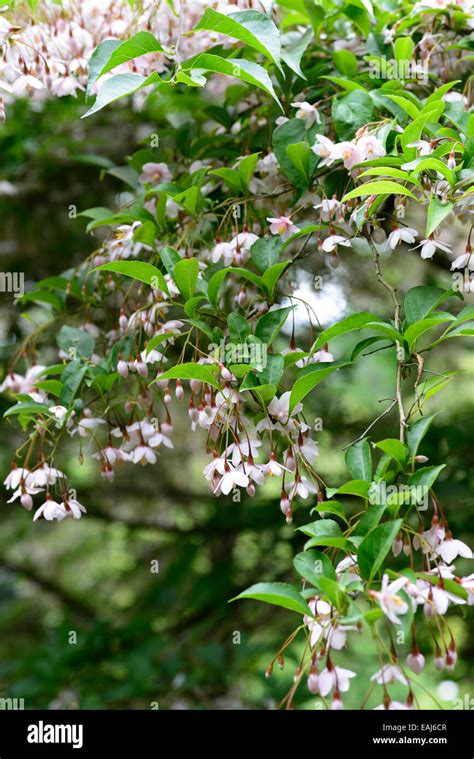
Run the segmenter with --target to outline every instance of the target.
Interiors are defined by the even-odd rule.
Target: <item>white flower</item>
[[[5,479],[3,483],[6,489],[11,489],[16,490],[20,484],[22,480],[26,482],[28,477],[30,473],[28,469],[21,467],[16,467],[15,464],[13,468],[10,472]]]
[[[266,219],[270,224],[270,232],[275,235],[277,234],[281,236],[283,240],[287,239],[293,234],[300,229],[295,225],[294,225],[290,218],[285,216],[278,217],[270,217]]]
[[[342,159],[344,164],[345,168],[350,170],[355,164],[361,163],[363,159],[358,145],[348,141],[338,143],[335,147],[335,153],[337,157]]]
[[[448,535],[445,540],[437,547],[437,554],[442,557],[445,562],[449,564],[458,556],[471,559],[473,557],[471,549],[466,544],[459,540],[455,540]]]
[[[414,250],[421,247],[421,256],[423,259],[432,258],[436,250],[439,249],[449,253],[451,252],[451,247],[449,244],[440,242],[431,237],[430,238],[424,239],[416,246],[411,250]]]
[[[406,227],[407,228],[399,227],[395,227],[389,235],[387,240],[389,247],[393,250],[401,241],[411,244],[415,242],[415,238],[418,236],[418,232],[414,229]]]
[[[75,499],[68,499],[64,501],[64,505],[66,512],[66,516],[71,516],[76,520],[80,519],[83,513],[87,513],[85,507],[81,504]]]
[[[411,710],[411,707],[406,704],[407,703],[403,703],[396,701],[390,700],[387,705],[381,704],[374,708],[374,710]]]
[[[397,680],[407,686],[408,681],[399,666],[395,664],[386,664],[371,677],[371,681],[380,684],[390,684]]]
[[[145,162],[142,167],[142,173],[139,178],[139,181],[143,183],[151,183],[155,185],[170,182],[172,178],[171,173],[166,163]]]
[[[87,436],[88,431],[93,433],[100,424],[106,424],[105,420],[99,418],[87,417],[83,417],[79,422],[76,429],[72,433],[78,432],[81,437]]]
[[[305,101],[297,102],[291,103],[291,106],[298,109],[296,113],[296,118],[300,119],[304,121],[307,129],[311,127],[314,123],[321,124],[321,119],[318,111],[315,106]]]
[[[328,166],[341,157],[336,150],[336,145],[331,140],[324,136],[317,134],[315,143],[312,147],[313,152],[322,159],[319,163],[319,167]]]
[[[57,406],[52,406],[50,407],[50,411],[54,414],[55,418],[59,421],[63,420],[65,416],[67,413],[67,409],[65,406],[59,405],[55,405]]]
[[[348,692],[350,685],[350,679],[356,676],[356,673],[344,668],[331,666],[331,669],[326,668],[319,676],[319,691],[322,697],[327,696],[331,691],[334,688],[341,692]]]
[[[333,198],[329,199],[324,199],[318,204],[312,207],[316,210],[321,209],[321,220],[328,222],[334,216],[337,211],[342,205],[337,198]]]
[[[249,476],[239,467],[234,468],[228,461],[224,468],[224,472],[214,492],[220,492],[227,496],[235,487],[247,487],[249,484]]]
[[[327,237],[326,237],[322,244],[323,250],[328,253],[333,251],[339,245],[347,247],[351,247],[351,241],[341,235],[332,233]]]
[[[403,600],[397,593],[401,588],[405,586],[407,582],[407,578],[401,577],[389,584],[389,578],[387,574],[383,574],[382,583],[380,592],[376,591],[369,591],[372,597],[379,601],[381,609],[390,621],[395,624],[402,624],[397,615],[406,613],[409,608],[408,603]]]
[[[466,252],[458,257],[452,262],[451,266],[451,270],[468,268],[469,270],[474,271],[474,255],[470,252]]]
[[[363,135],[357,142],[357,148],[360,152],[361,161],[370,160],[378,157],[382,157],[386,155],[385,149],[381,141],[373,135]]]
[[[59,504],[52,499],[51,496],[47,496],[45,503],[36,510],[32,521],[37,521],[41,516],[48,521],[56,520],[60,521],[65,518],[67,514],[63,504]]]
[[[130,454],[130,460],[134,463],[140,463],[143,465],[149,463],[153,464],[156,463],[156,455],[152,449],[152,448],[147,445],[138,445]]]

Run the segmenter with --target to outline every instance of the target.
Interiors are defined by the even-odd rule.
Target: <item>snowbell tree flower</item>
[[[421,255],[422,259],[427,259],[432,258],[437,249],[443,250],[444,252],[451,253],[451,245],[434,239],[432,235],[428,238],[424,239],[416,246],[411,250],[415,250],[421,247]]]
[[[38,508],[33,517],[33,521],[38,521],[41,517],[48,521],[56,520],[60,521],[66,517],[67,513],[63,504],[58,503],[52,499],[52,497],[48,495],[44,504]]]
[[[406,614],[409,608],[408,603],[401,598],[398,593],[406,584],[408,578],[401,577],[391,583],[390,584],[388,574],[384,574],[382,580],[381,591],[370,591],[370,595],[374,598],[379,601],[381,610],[393,624],[402,624],[398,616]]]
[[[348,692],[350,685],[350,680],[358,674],[347,669],[332,665],[332,663],[328,662],[328,666],[323,670],[319,676],[318,684],[320,693],[323,698],[327,696],[334,688],[341,692]]]
[[[278,217],[270,217],[266,219],[270,224],[270,232],[275,235],[280,235],[283,240],[287,240],[291,235],[299,231],[299,228],[295,225],[293,223],[289,217],[283,216]]]
[[[347,247],[351,247],[351,241],[343,236],[333,232],[327,237],[326,237],[322,244],[322,248],[327,254],[333,251],[340,245]]]
[[[407,227],[394,227],[393,231],[389,235],[387,239],[387,243],[389,248],[393,250],[402,242],[410,244],[414,243],[416,238],[418,234],[417,230]]]
[[[317,134],[315,143],[311,148],[314,153],[320,157],[319,167],[329,166],[336,160],[340,159],[340,153],[335,143],[323,135]]]
[[[408,685],[408,680],[400,668],[397,664],[386,664],[371,676],[371,681],[381,685],[393,684],[396,680],[405,685]]]
[[[290,103],[292,107],[297,109],[296,118],[303,120],[307,129],[309,129],[314,123],[319,124],[321,123],[321,119],[317,108],[313,105],[305,101],[298,102]]]
[[[449,564],[458,556],[463,556],[461,557],[472,559],[473,555],[471,549],[464,543],[462,541],[453,539],[451,533],[448,532],[444,541],[437,547],[437,553],[445,562]]]

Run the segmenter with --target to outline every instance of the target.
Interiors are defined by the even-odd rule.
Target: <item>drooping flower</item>
[[[407,613],[409,607],[408,603],[401,598],[397,593],[407,584],[407,578],[401,577],[389,584],[389,576],[384,574],[382,580],[381,591],[370,591],[370,595],[378,601],[383,612],[392,623],[397,624],[402,624],[398,616]]]

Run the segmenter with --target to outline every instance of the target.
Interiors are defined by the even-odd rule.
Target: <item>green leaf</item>
[[[394,167],[376,166],[363,171],[358,178],[362,178],[366,176],[388,176],[410,182],[420,189],[422,189],[422,186],[420,182],[414,178],[407,172]],[[366,164],[359,164],[362,166]]]
[[[416,105],[406,98],[396,95],[384,93],[384,97],[386,97],[395,103],[405,111],[411,118],[416,119],[420,113],[419,109]]]
[[[411,457],[413,458],[416,456],[420,444],[428,430],[436,414],[424,417],[423,417],[412,424],[408,427],[406,436],[408,449]]]
[[[301,178],[305,186],[309,186],[312,176],[312,156],[314,155],[307,141],[300,142],[287,145],[286,150],[287,155]]]
[[[220,293],[221,287],[225,279],[229,272],[229,268],[222,268],[213,274],[210,278],[208,282],[207,296],[211,304],[217,307]]]
[[[330,519],[322,519],[306,524],[297,529],[312,538],[328,537],[335,538],[343,537],[342,531],[338,523]]]
[[[424,171],[431,170],[442,174],[447,180],[452,188],[454,186],[456,179],[454,172],[446,166],[447,165],[440,160],[434,157],[426,157],[419,160],[416,166],[412,171],[412,175],[416,175]]]
[[[85,373],[87,370],[87,366],[83,364],[78,360],[74,360],[67,364],[61,376],[61,381],[63,384],[63,388],[60,397],[60,403],[65,406],[69,406],[73,400],[80,386]]]
[[[60,349],[70,357],[75,358],[77,353],[89,359],[92,354],[95,346],[95,340],[89,333],[81,329],[71,327],[67,325],[63,325],[57,336],[57,343]]]
[[[342,202],[359,197],[383,195],[403,195],[418,200],[414,194],[405,187],[395,182],[387,180],[388,181],[377,181],[365,183],[346,194],[342,199]]]
[[[246,82],[263,90],[273,98],[281,108],[280,102],[275,92],[271,79],[263,67],[252,61],[237,58],[227,59],[208,53],[201,53],[196,56],[182,63],[183,69],[187,70],[190,68],[211,72],[223,74],[241,79]]]
[[[220,390],[220,386],[210,366],[205,364],[201,365],[194,362],[189,362],[176,365],[164,373],[159,375],[158,380],[185,379],[194,379],[203,382]]]
[[[293,118],[288,121],[274,130],[272,139],[273,143],[273,150],[283,172],[293,185],[301,191],[308,188],[306,182],[302,180],[302,175],[295,167],[288,154],[287,149],[289,145],[306,141],[310,147],[314,144],[315,136],[319,127],[316,125],[307,130],[302,119]],[[312,176],[319,160],[312,150],[309,159],[309,175]]]
[[[91,96],[93,86],[99,77],[102,70],[112,54],[114,50],[123,43],[119,40],[104,40],[95,48],[89,61],[88,68],[88,77],[86,93],[87,97]]]
[[[15,415],[20,415],[36,417],[41,414],[52,415],[48,407],[44,404],[33,402],[22,402],[14,405],[7,409],[7,410],[2,416],[7,417]]]
[[[233,38],[240,41],[261,53],[276,65],[280,67],[280,35],[279,31],[271,19],[265,14],[252,10],[246,10],[228,14],[223,14],[207,7],[204,15],[192,31],[204,30],[213,31]]]
[[[242,599],[254,599],[285,608],[303,615],[313,616],[309,607],[302,596],[296,591],[294,587],[285,583],[274,582],[270,583],[257,583],[230,600],[232,601]]]
[[[432,194],[427,214],[427,220],[425,237],[428,238],[452,210],[454,206],[450,201],[443,203],[439,197],[439,196]]]
[[[95,268],[91,271],[99,271],[103,270],[115,272],[150,285],[168,294],[168,288],[162,272],[153,265],[146,262],[136,261],[112,261]]]
[[[255,335],[263,342],[269,346],[273,341],[280,331],[294,307],[291,306],[266,312],[257,322],[255,330]]]
[[[347,366],[348,362],[336,364],[334,363],[323,362],[315,364],[310,364],[303,369],[293,385],[290,398],[290,412],[325,378],[342,367]]]
[[[404,333],[404,338],[408,343],[410,350],[412,349],[418,339],[424,334],[430,330],[448,321],[455,321],[455,317],[448,313],[444,314],[434,314],[430,317],[414,323],[407,328]]]
[[[249,186],[250,180],[254,173],[260,153],[255,153],[242,158],[237,165],[237,170],[243,192],[246,194],[249,192]]]
[[[267,364],[259,373],[259,378],[262,385],[273,385],[277,387],[279,383],[284,370],[284,357],[278,354],[274,355],[267,355]]]
[[[377,316],[368,312],[362,312],[348,316],[320,333],[313,348],[313,353],[321,347],[337,336],[361,329],[369,323],[378,320]]]
[[[370,530],[360,545],[357,553],[359,568],[362,576],[370,582],[376,576],[393,544],[403,522],[402,518],[394,521],[384,523]]]
[[[273,300],[275,287],[278,281],[284,272],[292,262],[289,260],[277,263],[267,269],[262,276],[262,282],[265,287],[270,299]]]
[[[345,456],[345,460],[346,466],[353,479],[364,480],[371,482],[372,478],[372,465],[370,445],[367,439],[363,439],[351,445],[347,450]]]
[[[356,56],[348,50],[341,49],[332,53],[332,56],[337,69],[342,75],[350,78],[356,76],[358,71],[358,64]]]
[[[353,495],[367,499],[370,485],[371,484],[364,480],[351,480],[344,484],[338,488],[326,488],[326,494],[328,498],[331,498],[336,494],[343,495]]]
[[[404,300],[404,311],[407,324],[410,325],[425,318],[439,305],[448,297],[452,294],[451,291],[431,286],[419,286],[410,289],[407,293]]]
[[[182,260],[180,256],[177,251],[173,248],[168,246],[164,246],[160,251],[160,257],[163,264],[168,274],[173,275],[174,266],[180,261]]]
[[[295,74],[303,79],[307,79],[301,68],[301,60],[313,36],[313,32],[311,29],[307,29],[300,37],[285,46],[281,51],[281,59]]]
[[[255,241],[251,247],[250,252],[251,258],[259,270],[263,273],[270,267],[278,261],[283,244],[281,237],[277,236],[273,236],[271,237],[264,237]]]
[[[393,459],[399,463],[402,469],[406,461],[407,451],[405,446],[399,439],[389,439],[391,438],[380,441],[375,445],[377,447]]]
[[[146,347],[146,355],[152,350],[156,348],[163,342],[166,340],[175,338],[180,336],[175,333],[170,332],[168,333],[164,333],[156,335],[147,342]]]
[[[93,105],[81,118],[86,118],[90,116],[116,100],[125,96],[132,94],[141,89],[152,84],[157,84],[162,82],[157,72],[154,72],[147,77],[136,74],[118,74],[104,81]]]
[[[394,53],[396,62],[399,64],[399,72],[401,68],[400,78],[403,79],[407,78],[406,73],[407,75],[408,64],[411,60],[415,46],[414,40],[410,37],[398,37],[394,43]]]
[[[354,136],[358,129],[370,122],[374,120],[374,104],[372,99],[366,91],[359,89],[355,89],[333,100],[332,109],[332,116],[336,134],[340,141],[350,140]]]
[[[426,492],[432,487],[441,472],[447,465],[443,464],[438,466],[425,467],[417,470],[414,474],[410,476],[408,483],[410,486],[421,487]]]
[[[182,259],[176,263],[173,269],[173,278],[180,292],[186,301],[190,299],[194,295],[198,278],[199,270],[199,261],[195,258],[189,258],[187,259]]]
[[[347,79],[340,77],[326,75],[319,77],[322,79],[330,81],[330,82],[339,86],[345,90],[351,92],[356,90],[360,90],[364,92],[368,92],[363,85],[350,79]]]
[[[331,513],[336,515],[342,519],[347,522],[343,506],[340,502],[332,500],[326,501],[318,502],[316,506],[311,510],[311,514],[315,511],[323,516],[327,513]]]
[[[117,66],[149,53],[163,52],[163,47],[150,31],[140,31],[129,39],[123,42],[114,48],[110,47],[111,54],[96,78],[99,78]]]
[[[293,563],[298,574],[314,586],[316,586],[322,576],[327,577],[332,580],[336,580],[336,574],[333,566],[329,558],[323,553],[317,550],[307,550],[309,551],[298,553],[294,558]]]
[[[40,381],[35,381],[34,384],[35,387],[59,398],[63,387],[62,381],[51,379]]]
[[[230,337],[234,339],[243,341],[251,332],[250,327],[247,321],[241,314],[234,312],[229,314],[227,322],[228,323],[229,333]]]

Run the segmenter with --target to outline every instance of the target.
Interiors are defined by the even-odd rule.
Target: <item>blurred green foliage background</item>
[[[26,708],[139,708],[184,709],[273,708],[291,686],[300,644],[291,647],[283,668],[266,681],[264,672],[275,653],[300,620],[294,614],[255,602],[227,603],[240,591],[256,581],[296,580],[291,558],[303,547],[304,537],[293,528],[308,521],[312,501],[300,502],[293,527],[286,525],[279,509],[279,494],[270,482],[262,497],[233,503],[231,498],[214,499],[200,474],[205,463],[201,433],[190,434],[186,410],[174,404],[175,450],[163,452],[156,467],[123,467],[113,484],[103,483],[89,458],[80,466],[74,441],[62,460],[89,515],[79,522],[32,524],[31,515],[2,495],[0,536],[0,697],[24,698]],[[24,271],[27,283],[60,272],[83,259],[97,246],[98,238],[85,234],[85,220],[69,218],[68,207],[112,206],[123,186],[111,175],[102,172],[136,150],[142,140],[156,129],[154,108],[137,113],[125,108],[107,110],[91,120],[80,121],[81,103],[65,97],[38,107],[22,101],[9,108],[8,120],[0,131],[0,254],[2,271]],[[474,509],[473,396],[474,355],[468,339],[448,342],[428,362],[430,370],[461,369],[465,371],[428,403],[429,413],[440,412],[422,449],[432,463],[447,463],[437,489],[455,536],[473,544],[472,514]],[[393,356],[378,352],[332,377],[311,395],[308,418],[321,417],[319,473],[329,485],[337,485],[345,475],[343,447],[358,437],[384,407],[378,400],[393,396]],[[458,606],[451,614],[451,624],[461,650],[456,673],[434,672],[432,644],[426,628],[418,639],[429,663],[415,690],[422,708],[453,708],[453,696],[472,693],[473,646],[471,609]],[[305,258],[298,276],[310,278],[322,272],[324,282],[334,284],[333,297],[358,308],[389,315],[386,293],[376,284],[370,258],[349,250],[337,271],[326,268],[317,252]],[[383,262],[386,277],[404,291],[417,284],[450,285],[449,263],[440,256],[426,263],[405,248]],[[338,663],[365,675],[353,681],[345,706],[358,709],[365,695],[363,682],[379,667],[367,631],[351,636],[348,651],[334,656]],[[3,374],[22,334],[22,321],[9,293],[0,294],[2,323],[0,345]],[[1,425],[0,468],[4,479],[20,436],[11,422]],[[396,419],[390,414],[372,430],[379,439],[393,436]],[[177,99],[159,115],[173,131],[180,106]],[[333,351],[339,359],[348,356],[357,338],[340,339]],[[301,687],[295,705],[312,710],[317,700]],[[367,709],[381,702],[381,687],[377,687],[367,703]],[[392,695],[403,700],[404,689],[393,686]],[[463,574],[470,572],[470,562],[456,564]],[[192,117],[186,109],[180,128]],[[238,155],[230,137],[228,149]],[[9,401],[0,399],[2,414]],[[445,680],[457,685],[438,687]],[[282,337],[282,350],[290,338]]]

